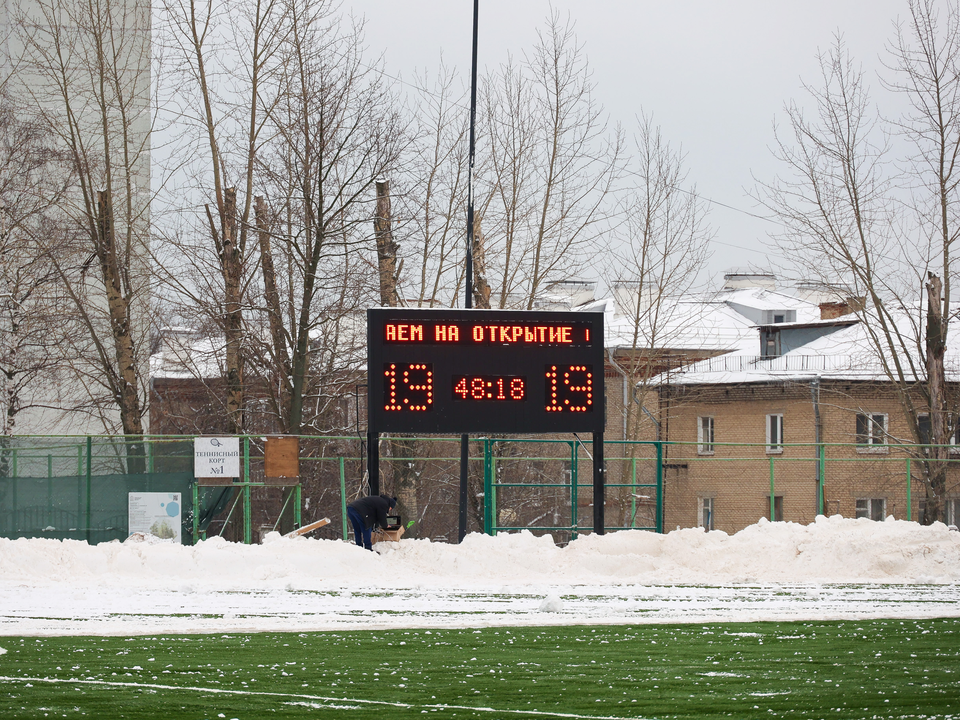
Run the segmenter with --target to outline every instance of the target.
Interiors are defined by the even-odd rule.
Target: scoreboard
[[[368,352],[368,405],[370,429],[376,432],[443,433],[531,433],[602,432],[604,424],[603,313],[578,312],[381,308],[367,310]]]

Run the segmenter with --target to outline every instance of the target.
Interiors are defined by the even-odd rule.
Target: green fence
[[[539,531],[568,534],[574,540],[581,532],[593,532],[593,512],[582,512],[593,505],[593,483],[592,458],[588,447],[578,440],[483,439],[484,497],[484,532],[493,535],[500,531],[515,531],[534,528]],[[616,504],[621,510],[616,517],[605,520],[605,530],[638,529],[663,532],[662,481],[662,442],[605,442],[604,449],[608,480],[605,485],[607,504],[613,506],[611,500],[622,494],[624,501]],[[541,502],[544,496],[552,497],[556,517],[564,522],[547,524],[516,523],[520,516],[513,508],[513,500]],[[524,452],[512,457],[501,448],[521,446],[552,450],[540,456]],[[530,471],[537,464],[554,468],[553,472],[539,473]],[[520,472],[511,472],[510,464],[522,465]]]
[[[807,523],[820,514],[927,522],[936,518],[956,524],[960,510],[960,446],[945,446],[943,458],[936,460],[932,445],[891,444],[867,445],[832,443],[810,444],[755,444],[711,443],[708,448],[699,443],[669,443],[664,445],[665,527],[700,525],[734,532],[762,518]],[[943,472],[943,487],[937,489],[929,480],[938,470]],[[711,517],[708,523],[703,516],[709,507]]]
[[[183,500],[181,537],[186,544],[216,534],[238,542],[258,542],[268,531],[286,532],[326,516],[333,522],[314,536],[347,539],[346,503],[368,491],[362,480],[366,453],[358,437],[301,437],[300,485],[278,488],[264,481],[262,436],[241,437],[242,475],[229,486],[198,487],[193,478],[193,437],[151,437],[135,439],[110,437],[19,437],[0,440],[0,537],[41,537],[99,542],[125,539],[129,532],[128,497],[131,492],[179,492]],[[699,444],[606,441],[605,530],[641,529],[655,532],[697,525],[734,532],[763,518],[810,523],[818,514],[923,520],[928,492],[923,481],[929,449],[911,446],[870,447],[836,444],[778,446],[712,443],[707,452]],[[470,443],[468,531],[492,534],[522,530],[551,535],[562,544],[592,530],[593,481],[590,448],[576,439],[509,438],[473,438]],[[456,536],[459,490],[460,438],[382,438],[380,489],[407,498],[411,535],[451,542]],[[947,480],[941,501],[944,519],[955,522],[960,511],[960,452],[947,454]]]
[[[128,534],[128,497],[130,492],[155,492],[180,493],[184,504],[190,499],[192,482],[192,444],[183,440],[104,438],[31,438],[17,437],[0,440],[0,537],[34,537],[84,540],[93,543],[126,538]],[[184,536],[192,519],[189,509],[184,514]],[[214,509],[203,505],[210,514]]]

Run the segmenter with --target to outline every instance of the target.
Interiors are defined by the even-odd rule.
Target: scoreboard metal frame
[[[428,433],[501,433],[506,434],[588,432],[602,433],[604,424],[604,349],[602,313],[537,311],[378,308],[368,310],[368,408],[370,429],[379,432]]]
[[[589,312],[523,311],[452,309],[376,308],[367,310],[368,433],[367,452],[370,493],[379,494],[379,433],[461,434],[460,531],[465,532],[468,447],[467,438],[470,433],[505,434],[592,432],[593,490],[593,533],[604,534],[605,476],[603,433],[605,422],[603,313]]]

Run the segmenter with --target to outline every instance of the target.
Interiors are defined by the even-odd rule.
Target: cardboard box
[[[382,541],[387,541],[398,542],[404,534],[405,530],[404,526],[401,526],[395,530],[374,530],[371,535],[371,540],[372,544]]]

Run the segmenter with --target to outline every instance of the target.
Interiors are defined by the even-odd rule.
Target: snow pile
[[[734,535],[686,528],[662,536],[637,530],[582,537],[563,548],[527,532],[490,537],[470,534],[460,546],[412,539],[378,544],[372,553],[346,542],[270,535],[261,546],[245,546],[214,538],[191,548],[145,536],[93,546],[77,541],[0,539],[0,636],[311,631],[410,627],[463,627],[577,624],[694,623],[828,619],[960,617],[960,532],[893,520],[882,523],[823,516],[810,526],[762,521]]]
[[[555,593],[549,593],[539,605],[539,612],[551,612],[558,613],[563,611],[564,605],[562,598]]]
[[[0,540],[0,577],[3,583],[75,583],[94,580],[104,585],[137,588],[170,587],[172,583],[199,584],[207,588],[258,587],[273,589],[294,580],[299,587],[324,587],[332,583],[400,587],[451,584],[466,586],[498,584],[515,586],[548,584],[560,578],[569,585],[664,584],[741,584],[783,582],[849,583],[960,583],[960,534],[939,523],[929,527],[903,521],[877,522],[820,516],[810,525],[762,521],[733,535],[687,528],[662,535],[641,531],[620,531],[603,536],[585,535],[565,547],[556,547],[549,536],[537,537],[527,532],[490,537],[472,533],[460,545],[405,539],[398,543],[381,543],[374,554],[342,541],[270,537],[264,545],[246,546],[214,538],[192,547],[132,538],[127,541],[88,546],[85,542],[35,539]]]

